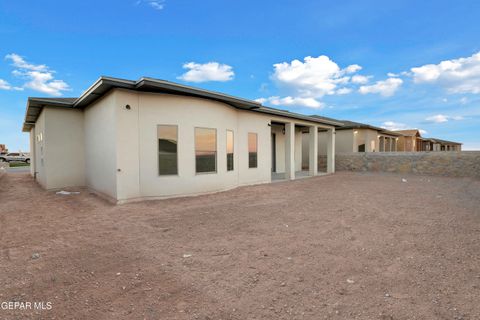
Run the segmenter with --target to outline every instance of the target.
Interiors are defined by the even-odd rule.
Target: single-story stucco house
[[[339,120],[342,124],[341,126],[336,128],[336,153],[361,152],[394,152],[397,148],[397,139],[400,135],[400,134],[378,127],[367,124],[345,120]]]
[[[336,121],[342,124],[336,127],[335,150],[336,153],[367,152],[395,152],[397,149],[397,141],[400,133],[394,132],[378,127],[367,124],[345,120],[341,120],[313,115],[311,116],[320,119]],[[326,151],[327,137],[326,132],[320,132],[318,140],[318,152],[320,156],[326,155]],[[308,145],[308,135],[306,135],[303,140],[303,145],[304,147]],[[308,149],[304,148],[302,152],[307,153]]]
[[[458,142],[443,140],[435,138],[428,138],[422,137],[420,131],[417,129],[410,129],[408,130],[399,130],[394,132],[401,134],[398,140],[398,151],[411,152],[438,151],[461,151],[462,144]]]
[[[402,135],[398,138],[397,149],[399,151],[407,152],[411,152],[422,151],[422,138],[419,130],[415,129],[411,129],[407,130],[402,130],[394,131]]]
[[[422,138],[422,151],[461,151],[462,143],[444,140],[436,138]]]
[[[83,186],[116,203],[138,200],[202,194],[230,189],[238,186],[271,182],[276,179],[293,179],[300,176],[317,176],[318,146],[319,133],[326,144],[327,172],[334,173],[335,143],[335,127],[342,124],[338,122],[265,107],[257,102],[157,79],[143,78],[136,81],[102,76],[78,98],[28,98],[23,132],[29,132],[32,158],[31,173],[41,186],[47,189]],[[308,148],[308,169],[302,172],[302,148]],[[308,132],[309,144],[302,146],[303,132]]]

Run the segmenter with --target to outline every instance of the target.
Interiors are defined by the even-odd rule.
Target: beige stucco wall
[[[34,154],[34,166],[37,180],[45,189],[54,189],[75,186],[85,186],[85,169],[84,134],[83,111],[50,107],[44,107],[36,123],[35,128],[31,133],[33,136],[31,149]]]
[[[302,138],[303,134],[302,133],[301,128],[297,127],[295,130],[295,154],[294,158],[295,162],[295,171],[301,171],[302,169],[302,152],[303,148],[302,143]]]
[[[112,200],[123,202],[131,200],[190,195],[226,190],[237,186],[271,182],[271,121],[287,122],[293,119],[236,109],[226,104],[205,99],[164,94],[142,93],[118,89],[112,91],[82,111],[64,109],[60,112],[52,113],[51,123],[47,121],[50,108],[45,108],[37,121],[35,132],[44,131],[46,125],[53,136],[58,136],[54,144],[48,143],[45,149],[36,147],[36,160],[41,159],[40,150],[56,149],[51,151],[52,157],[44,160],[57,172],[43,170],[37,177],[41,184],[48,187],[50,181],[57,186],[84,185]],[[170,176],[158,176],[158,151],[157,126],[162,124],[178,126],[178,175]],[[194,132],[196,127],[213,128],[217,130],[217,172],[200,174],[195,173],[195,139]],[[250,132],[258,134],[258,168],[248,168],[248,136]],[[227,171],[226,158],[226,130],[234,131],[234,171]],[[280,133],[277,137],[277,169],[285,170],[285,136]],[[302,152],[302,134],[300,128],[295,129],[295,170],[301,170]],[[306,125],[303,120],[300,125]],[[66,157],[62,153],[69,153]]]
[[[33,176],[35,175],[35,171],[36,165],[35,161],[36,157],[35,150],[35,138],[36,140],[35,133],[35,128],[34,126],[30,129],[29,133],[30,153],[30,175]]]
[[[84,140],[85,146],[85,170],[86,186],[106,196],[116,199],[117,195],[117,186],[116,175],[117,165],[116,142],[116,119],[115,108],[116,106],[115,93],[111,92],[85,109],[84,114],[85,119],[84,132],[85,136]]]
[[[346,130],[336,130],[335,142],[336,152],[336,153],[353,152],[357,151],[358,146],[354,144],[354,130],[352,129],[348,129]],[[327,136],[325,132],[323,135],[324,142],[322,142],[322,146],[327,144],[326,143],[326,138]],[[321,154],[323,155],[327,154],[326,153],[326,149],[323,147],[325,151]],[[320,145],[319,143],[319,147],[320,149]]]
[[[272,124],[271,129],[272,133],[274,133],[276,138],[275,137],[276,146],[275,151],[276,157],[276,172],[279,173],[284,173],[285,171],[285,135],[282,131],[284,127],[281,125]]]
[[[378,145],[379,145],[377,132],[376,130],[366,129],[355,129],[354,131],[353,129],[354,145],[354,152],[358,151],[358,149],[359,145],[364,144],[365,144],[365,152],[378,152]]]
[[[203,99],[176,96],[170,95],[128,93],[138,96],[140,106],[138,119],[139,163],[139,169],[140,197],[151,197],[184,195],[223,190],[236,186],[239,180],[239,171],[247,158],[240,157],[240,152],[247,152],[245,145],[248,131],[259,133],[259,145],[263,140],[258,131],[258,124],[253,123],[239,133],[238,126],[239,118],[236,110],[220,103]],[[157,125],[178,125],[178,175],[172,176],[158,176],[158,165]],[[217,173],[195,174],[195,127],[212,128],[217,129]],[[234,131],[234,171],[226,172],[226,129]],[[259,169],[250,169],[255,172]],[[258,149],[264,149],[260,145]],[[262,152],[257,156],[261,157]]]
[[[46,176],[45,159],[45,154],[47,146],[45,144],[45,119],[46,109],[44,108],[41,112],[35,124],[35,143],[34,147],[30,147],[30,149],[34,149],[35,155],[36,169],[36,179],[42,187],[47,188]]]
[[[310,138],[310,134],[308,133],[303,133],[302,136],[302,164],[303,168],[308,168],[309,166],[309,156],[310,152],[309,148]],[[318,147],[317,152],[318,156],[325,156],[327,155],[327,151],[328,135],[326,131],[319,131],[318,133],[318,137],[317,141]],[[338,130],[337,133],[338,135]]]
[[[75,186],[85,186],[85,163],[84,140],[84,123],[83,112],[80,110],[46,108],[46,131],[45,138],[48,143],[46,165],[47,163],[47,181],[48,189]]]

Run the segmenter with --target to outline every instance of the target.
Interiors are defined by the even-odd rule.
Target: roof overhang
[[[261,104],[255,101],[236,97],[212,91],[192,87],[163,80],[148,78],[141,78],[136,81],[102,76],[79,97],[70,101],[63,101],[69,99],[43,98],[29,98],[27,104],[27,108],[22,131],[28,132],[35,123],[43,107],[49,106],[54,107],[77,108],[82,109],[89,105],[104,95],[111,90],[117,88],[137,91],[178,95],[194,97],[207,99],[225,103],[233,107],[240,109],[248,110],[260,108]]]
[[[263,113],[280,116],[337,127],[342,126],[342,122],[331,119],[320,117],[318,118],[277,109],[269,108],[263,106],[258,102],[221,93],[188,86],[163,80],[144,77],[136,81],[103,76],[94,83],[78,98],[29,98],[27,104],[27,108],[22,130],[27,133],[35,124],[41,112],[44,107],[57,107],[64,108],[83,109],[94,102],[113,89],[123,89],[136,91],[177,95],[201,98],[212,100],[224,103],[238,109],[256,111]]]
[[[27,107],[23,125],[22,130],[24,132],[29,132],[30,130],[35,124],[42,110],[46,106],[56,107],[63,108],[73,108],[73,102],[66,99],[61,101],[53,99],[45,98],[37,98],[29,97],[27,103]]]

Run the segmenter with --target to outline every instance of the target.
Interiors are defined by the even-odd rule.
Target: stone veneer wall
[[[480,178],[480,151],[473,151],[451,152],[406,152],[346,153],[336,154],[336,158],[335,163],[336,167],[336,171],[363,171],[382,172],[405,173],[459,177],[471,177]]]

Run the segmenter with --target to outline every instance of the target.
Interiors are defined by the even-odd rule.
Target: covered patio
[[[333,173],[335,170],[334,166],[335,156],[335,128],[314,124],[316,125],[300,122],[285,122],[272,120],[271,125],[271,141],[272,149],[271,153],[272,163],[272,181],[292,180],[297,179],[316,176],[322,174]],[[326,133],[322,135],[322,139],[326,140],[324,144],[326,150],[319,150],[319,132]]]

